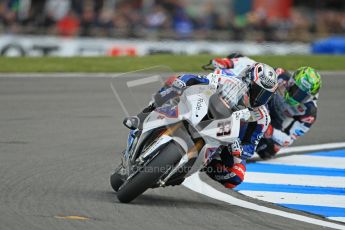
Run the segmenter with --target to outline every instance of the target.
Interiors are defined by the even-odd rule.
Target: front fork
[[[139,137],[140,137],[141,130],[135,129],[137,130],[130,130],[128,135],[127,142],[127,146],[123,153],[123,156],[125,161],[129,161],[132,155],[136,145]],[[166,127],[168,128],[159,136],[168,135],[166,136],[171,136],[176,130],[182,126],[181,122],[170,127]]]
[[[127,146],[124,152],[123,151],[124,158],[126,161],[129,160],[132,150],[132,148],[135,144],[135,142],[138,136],[139,136],[138,134],[139,130],[135,129],[137,130],[130,130],[129,135],[128,133]]]
[[[200,139],[195,142],[194,146],[189,149],[188,150],[185,155],[184,154],[178,163],[164,178],[159,180],[158,183],[160,187],[164,187],[169,180],[170,179],[177,173],[184,168],[192,158],[196,158],[200,152],[205,143],[204,140]],[[189,172],[185,172],[186,176],[188,173]]]
[[[196,158],[203,147],[205,143],[202,139],[200,139],[193,143],[192,139],[185,137],[181,136],[181,129],[180,129],[183,125],[182,123],[178,123],[169,127],[158,136],[152,143],[157,143],[152,146],[151,143],[145,151],[135,160],[140,165],[147,161],[157,150],[154,149],[170,141],[174,141],[181,146],[184,146],[185,155],[181,159],[176,166],[163,177],[158,183],[160,186],[164,186],[167,181],[175,174],[187,164],[192,158]],[[124,152],[124,161],[129,163],[135,149],[135,147],[140,136],[139,130],[131,130],[128,135],[127,146],[126,150]],[[187,142],[184,145],[183,142]],[[185,140],[189,139],[190,141]]]

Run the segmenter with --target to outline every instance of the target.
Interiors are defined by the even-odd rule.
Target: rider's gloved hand
[[[216,69],[228,69],[233,67],[233,63],[230,59],[226,58],[215,58],[211,60],[211,65]]]
[[[291,143],[292,145],[293,140],[290,136],[283,132],[277,129],[273,129],[272,138],[276,143],[283,147],[286,147],[290,145]]]
[[[176,79],[178,79],[178,76],[174,75],[173,75],[169,77],[165,80],[165,83],[164,83],[166,87],[171,87],[171,86]]]
[[[262,120],[265,113],[264,109],[265,110],[267,110],[265,106],[260,106],[255,108],[254,107],[251,111],[250,109],[250,115],[249,122],[255,122],[260,120],[261,118]]]
[[[257,154],[263,159],[268,159],[273,157],[278,153],[281,148],[281,146],[275,143],[270,137],[266,137],[266,133],[265,135],[265,138],[262,138],[259,143],[256,149]]]
[[[203,69],[206,70],[224,69],[234,68],[233,67],[234,65],[231,59],[229,58],[213,58],[215,59],[211,59],[208,64],[202,66]]]
[[[172,83],[171,87],[173,87],[171,88],[179,94],[182,94],[183,91],[186,87],[186,83],[178,78],[176,78]]]
[[[222,163],[227,167],[232,167],[235,162],[233,161],[236,159],[240,159],[243,151],[241,144],[239,139],[234,142],[226,146],[219,146],[219,148],[217,149],[215,154],[219,154],[220,158],[222,159]]]
[[[241,145],[240,140],[236,140],[236,141],[229,145],[229,150],[230,150],[232,155],[239,158],[241,157],[243,150]]]

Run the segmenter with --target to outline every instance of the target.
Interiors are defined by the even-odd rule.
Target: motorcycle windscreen
[[[164,85],[165,81],[169,78],[176,76],[176,74],[169,67],[165,66],[158,66],[130,72],[119,74],[113,77],[110,83],[111,89],[116,99],[116,105],[119,109],[116,111],[123,111],[116,115],[123,116],[131,116],[136,115],[142,111],[153,99],[153,95],[161,89]]]
[[[233,116],[233,111],[238,111],[243,106],[244,102],[244,97],[247,90],[246,86],[243,82],[238,80],[234,78],[230,78],[225,80],[221,89],[219,90],[224,93],[218,93],[214,94],[209,98],[208,109],[206,118],[205,120],[205,116],[196,127],[200,134],[207,136],[222,142],[231,142],[239,136],[239,119]],[[194,106],[199,108],[203,105],[199,103],[200,105]]]
[[[217,94],[213,94],[209,99],[208,110],[206,117],[208,119],[204,119],[195,127],[202,136],[207,136],[210,138],[215,139],[221,142],[229,142],[233,140],[233,136],[239,135],[232,131],[233,125],[233,119],[231,118],[232,114],[231,110],[225,105]]]

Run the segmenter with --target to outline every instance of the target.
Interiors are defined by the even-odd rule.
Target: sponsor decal
[[[161,120],[165,118],[166,117],[162,115],[158,115],[157,118],[157,119],[161,119]]]
[[[204,100],[203,98],[199,98],[197,102],[196,110],[200,111],[200,110],[202,106],[202,102],[203,104]]]
[[[310,90],[312,87],[310,83],[304,78],[301,79],[301,84],[302,84],[304,88]]]
[[[217,147],[210,147],[212,148],[207,148],[204,155],[204,159],[208,159],[217,149]]]
[[[107,50],[107,55],[110,56],[137,56],[137,51],[136,47],[132,46],[125,47],[121,45],[122,46],[114,46]]]
[[[276,74],[279,75],[283,74],[285,72],[284,69],[280,68],[277,68],[276,70]]]
[[[220,136],[226,136],[231,134],[231,125],[230,127],[231,122],[230,121],[227,121],[223,122],[219,122],[217,125],[218,128],[216,136],[217,134],[218,138]]]
[[[311,116],[306,116],[308,117],[303,117],[301,120],[302,122],[311,124],[312,123],[315,121],[315,117]]]
[[[235,74],[229,69],[222,69],[222,73],[221,74],[228,76],[235,76]]]
[[[307,80],[308,79],[302,78],[301,81],[301,83],[304,89],[305,88],[307,90],[311,90],[312,86],[311,85]]]
[[[198,117],[199,117],[198,111],[199,112],[203,106],[204,99],[200,97],[199,97],[197,101],[196,108],[195,107],[196,111],[196,112],[195,116]]]
[[[245,172],[242,167],[240,167],[237,163],[235,166],[234,164],[234,169],[240,171],[238,172],[242,172],[240,173],[244,175],[245,173]]]
[[[218,83],[218,75],[216,74],[211,74],[207,76],[211,76],[208,78],[210,82],[210,84],[209,84],[211,89],[213,90],[217,89]]]
[[[298,108],[297,108],[299,112],[304,112],[304,108],[302,106],[298,106]]]
[[[165,107],[161,107],[156,109],[157,112],[164,115],[169,118],[177,118],[179,113],[178,112],[178,107],[176,106],[167,106]]]

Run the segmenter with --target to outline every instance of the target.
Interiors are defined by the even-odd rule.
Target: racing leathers
[[[271,123],[264,136],[258,146],[257,151],[261,158],[269,158],[275,155],[282,147],[286,147],[292,144],[297,139],[307,133],[316,120],[317,114],[317,104],[318,94],[310,100],[304,103],[302,103],[296,106],[289,105],[284,99],[285,92],[289,86],[291,77],[292,77],[290,73],[282,69],[275,69],[279,72],[278,79],[278,87],[275,95],[268,104],[269,113],[272,118]]]
[[[256,150],[260,157],[264,159],[269,158],[277,154],[277,153],[282,147],[286,147],[292,144],[297,139],[307,133],[316,120],[317,114],[317,104],[318,94],[309,100],[296,106],[293,106],[287,103],[284,99],[285,92],[290,87],[292,75],[287,71],[281,68],[276,68],[275,70],[278,76],[278,87],[276,93],[269,102],[267,106],[271,119],[271,123],[259,143]],[[225,58],[215,58],[209,63],[215,68],[220,68],[235,74],[247,66],[252,64],[255,61],[249,58],[236,53],[232,54]]]
[[[260,139],[267,129],[270,122],[270,117],[267,109],[264,105],[251,109],[251,115],[250,122],[244,122],[241,124],[240,137],[236,142],[228,146],[221,146],[213,151],[219,151],[220,158],[212,160],[205,169],[205,172],[213,179],[219,182],[228,188],[233,188],[243,181],[246,169],[245,161],[252,156]],[[192,74],[186,74],[176,77],[172,77],[167,80],[164,87],[159,90],[159,92],[154,95],[154,103],[152,103],[138,115],[139,119],[139,124],[144,120],[148,113],[158,107],[166,101],[172,99],[181,94],[186,87],[198,84],[205,84],[209,85],[213,84],[214,79],[217,78],[217,85],[218,91],[225,92],[226,89],[231,89],[238,92],[235,94],[230,94],[226,91],[227,101],[231,102],[230,108],[234,111],[245,108],[249,106],[249,99],[246,82],[241,79],[218,74],[213,74],[213,73],[206,76],[200,76]]]

